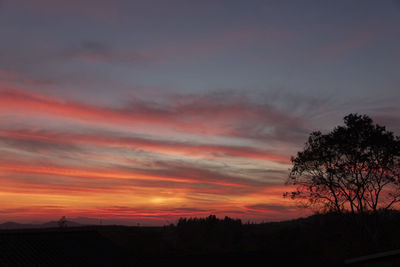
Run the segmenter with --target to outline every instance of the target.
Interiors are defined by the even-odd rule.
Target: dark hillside
[[[0,266],[31,266],[37,264],[41,266],[200,266],[254,265],[262,261],[266,266],[305,265],[340,266],[344,264],[344,260],[368,254],[386,251],[400,248],[400,214],[396,212],[386,212],[381,214],[359,216],[331,214],[317,215],[302,219],[282,222],[259,224],[243,224],[238,220],[227,218],[221,220],[213,216],[202,219],[181,219],[177,226],[151,227],[98,226],[75,227],[63,229],[53,228],[49,229],[7,230],[0,231],[0,248],[3,256],[0,261]]]

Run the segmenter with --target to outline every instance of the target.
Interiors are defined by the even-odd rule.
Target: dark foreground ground
[[[177,226],[155,227],[93,226],[85,227],[13,230],[0,230],[0,266],[239,266],[342,266],[346,259],[400,248],[400,214],[396,212],[377,215],[361,216],[339,216],[334,214],[316,215],[308,218],[276,223],[256,224],[242,224],[232,220],[215,220],[215,218],[193,221],[183,221]]]

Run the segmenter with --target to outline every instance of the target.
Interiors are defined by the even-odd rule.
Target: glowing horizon
[[[35,95],[25,90],[0,90],[2,115],[10,117],[0,130],[2,144],[0,170],[2,182],[1,202],[5,204],[2,214],[8,214],[2,218],[26,221],[38,218],[55,219],[59,216],[113,219],[130,219],[132,224],[147,219],[157,222],[176,221],[179,217],[217,215],[244,218],[254,221],[265,220],[265,215],[271,216],[283,210],[293,215],[305,213],[297,210],[295,204],[282,198],[282,193],[286,190],[281,181],[270,180],[286,172],[290,158],[277,150],[262,148],[251,143],[245,146],[234,133],[219,123],[214,125],[212,133],[201,129],[180,127],[181,115],[188,116],[186,112],[167,115],[160,113],[147,120],[145,111],[140,118],[126,114],[120,109],[113,109],[54,98],[48,95]],[[208,136],[219,136],[230,140],[229,144],[213,141],[208,143],[195,141],[196,136],[202,136],[206,141]],[[155,128],[163,126],[166,131],[152,132],[150,138],[135,134],[135,131],[145,132],[150,126]],[[246,164],[249,171],[253,170],[262,173],[247,174],[234,165]],[[208,114],[196,113],[197,119],[201,122]],[[168,131],[177,132],[180,140],[170,136]],[[253,112],[251,108],[243,113],[236,112],[239,117]],[[221,165],[233,165],[227,170],[221,170]],[[270,177],[266,181],[263,167]],[[224,107],[219,107],[225,115]],[[290,218],[287,214],[280,218]],[[250,116],[261,116],[255,113]],[[226,107],[230,111],[234,107]]]

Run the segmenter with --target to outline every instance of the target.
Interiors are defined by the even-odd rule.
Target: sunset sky
[[[284,185],[290,166],[290,156],[301,150],[310,132],[316,130],[329,131],[349,113],[366,114],[400,136],[400,2],[391,0],[373,1],[263,1],[253,0],[233,1],[145,0],[141,1],[91,0],[2,0],[0,7],[0,221],[34,222],[56,220],[63,216],[76,221],[153,225],[161,225],[174,222],[180,217],[206,216],[213,214],[258,222],[283,220],[308,215],[310,211],[299,208],[295,202],[283,198],[282,194],[289,189]]]

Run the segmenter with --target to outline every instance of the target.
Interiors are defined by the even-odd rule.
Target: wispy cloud
[[[60,58],[64,60],[73,59],[78,59],[84,61],[95,63],[125,64],[126,65],[142,65],[148,63],[161,61],[160,57],[158,57],[148,52],[124,51],[123,49],[114,47],[109,44],[103,42],[95,41],[83,41],[76,45],[68,48],[63,52],[61,53]]]
[[[144,150],[156,153],[175,154],[177,153],[189,156],[210,158],[233,157],[241,157],[255,159],[274,161],[284,163],[288,163],[289,159],[287,156],[276,154],[251,147],[239,146],[232,146],[212,144],[182,142],[163,140],[156,140],[133,137],[115,136],[109,136],[98,134],[86,135],[63,132],[26,130],[5,130],[0,132],[0,140],[9,144],[14,147],[20,147],[36,151],[46,149],[54,150],[58,151],[63,150],[79,150],[80,146],[85,145],[117,147]]]
[[[44,116],[100,125],[108,124],[123,127],[138,128],[151,125],[184,132],[203,134],[207,134],[270,139],[279,139],[294,132],[303,131],[302,120],[268,105],[259,105],[243,98],[227,95],[199,97],[181,97],[166,103],[160,103],[144,102],[140,100],[134,100],[121,107],[94,106],[80,102],[55,98],[51,96],[34,94],[19,90],[10,89],[0,91],[0,102],[3,109],[12,110],[14,114]]]
[[[32,86],[34,87],[52,85],[54,81],[47,79],[41,79],[31,78],[26,75],[22,73],[17,72],[4,69],[0,69],[0,79],[1,83],[6,84],[15,84],[28,86]]]

